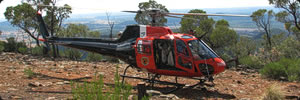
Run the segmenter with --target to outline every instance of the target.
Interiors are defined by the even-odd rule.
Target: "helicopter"
[[[138,79],[147,80],[153,84],[156,82],[172,84],[178,85],[177,81],[177,77],[183,77],[195,79],[200,80],[199,84],[202,84],[205,80],[213,81],[213,76],[220,73],[224,71],[226,66],[225,62],[201,39],[189,34],[181,33],[174,33],[169,27],[165,26],[159,26],[157,22],[161,16],[173,17],[178,18],[184,18],[177,15],[207,16],[225,16],[248,17],[248,15],[213,14],[197,13],[174,13],[164,12],[160,10],[154,9],[146,10],[132,11],[124,11],[122,12],[137,13],[142,13],[147,12],[152,19],[151,25],[128,25],[120,37],[116,40],[110,40],[90,38],[64,38],[49,36],[46,26],[41,13],[37,13],[37,18],[39,23],[40,29],[40,33],[43,38],[38,40],[43,41],[48,47],[49,43],[57,44],[62,46],[74,48],[97,53],[108,56],[115,57],[129,64],[126,68],[122,76],[123,77],[122,82],[123,84],[124,78],[133,78]],[[144,71],[153,75],[148,79],[136,77],[126,76],[126,70],[131,67],[137,69],[140,71]],[[176,83],[162,81],[156,80],[162,75],[171,76],[175,76]]]

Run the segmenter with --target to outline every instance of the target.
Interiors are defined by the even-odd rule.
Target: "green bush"
[[[27,48],[23,47],[19,47],[21,48],[18,48],[18,52],[22,54],[26,54],[27,52]]]
[[[81,60],[79,59],[83,56],[82,52],[79,51],[81,50],[71,48],[68,48],[64,50],[63,55],[68,58],[72,60]]]
[[[288,64],[288,66],[286,70],[286,74],[287,74],[288,81],[300,81],[300,60],[291,60],[295,62],[290,62],[290,64]]]
[[[119,59],[115,58],[116,57],[105,56],[103,57],[106,61],[114,63],[119,63]]]
[[[260,73],[264,76],[268,78],[276,79],[285,78],[289,81],[300,81],[300,59],[292,59],[282,58],[280,61],[267,64],[268,65],[265,65],[263,69],[261,69]]]
[[[246,56],[244,57],[239,59],[239,62],[243,65],[244,65],[250,68],[258,69],[262,68],[263,65],[257,57],[253,56]]]
[[[35,77],[36,73],[31,70],[33,69],[30,68],[26,68],[28,69],[24,69],[24,73],[28,78],[32,78]]]
[[[37,55],[35,56],[39,55],[43,55],[43,47],[41,46],[37,46],[31,49],[32,51],[31,50],[32,55]]]
[[[270,63],[264,66],[264,68],[260,71],[262,75],[268,78],[277,79],[279,79],[281,77],[286,77],[285,68],[283,65],[277,62],[273,63]]]
[[[5,50],[3,51],[10,52],[14,52],[18,50],[16,49],[17,45],[16,47],[17,43],[15,40],[16,39],[12,37],[10,38],[5,39],[7,40],[7,44],[6,42],[4,46]]]
[[[14,39],[16,38],[11,37],[9,38],[7,38],[7,43],[4,44],[4,51],[9,52],[20,52],[19,49],[19,48],[23,48],[22,50],[26,50],[24,48],[26,48],[27,50],[27,47],[25,43],[21,42],[18,42]],[[22,52],[24,51],[20,51]]]
[[[92,83],[87,83],[85,82],[84,84],[76,83],[71,82],[72,89],[73,99],[78,100],[128,100],[128,98],[131,93],[132,87],[129,85],[123,85],[120,81],[120,77],[118,71],[118,65],[116,70],[117,70],[115,74],[115,79],[114,89],[111,87],[108,89],[111,90],[106,93],[105,93],[101,90],[107,90],[104,86],[102,75],[98,81],[90,82]]]
[[[89,61],[101,61],[102,59],[102,55],[96,53],[88,52],[88,54],[86,60]]]
[[[4,47],[5,42],[0,41],[0,53],[4,51],[5,48]]]

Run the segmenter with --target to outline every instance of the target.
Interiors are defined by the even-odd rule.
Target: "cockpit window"
[[[208,59],[217,57],[217,56],[207,45],[206,46],[204,42],[203,44],[203,41],[196,40],[192,40],[188,42],[188,44],[191,50],[191,52],[195,60],[197,60]]]
[[[187,39],[193,38],[193,37],[185,35],[184,36],[180,36],[182,37],[180,38]]]
[[[181,40],[177,39],[176,42],[177,52],[180,53],[184,54],[185,56],[189,56],[186,45],[183,40]]]

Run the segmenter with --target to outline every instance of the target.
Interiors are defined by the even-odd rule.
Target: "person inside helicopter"
[[[156,48],[155,53],[154,51],[155,55],[156,63],[158,66],[158,68],[162,68],[161,69],[173,67],[175,66],[174,55],[174,51],[172,45],[172,41],[168,40],[156,40],[154,43],[154,48]]]

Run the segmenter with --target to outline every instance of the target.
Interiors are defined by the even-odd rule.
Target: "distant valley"
[[[98,13],[94,14],[74,14],[70,16],[72,17],[64,21],[64,26],[65,26],[70,23],[80,24],[84,24],[88,26],[91,30],[99,30],[101,33],[101,37],[107,37],[108,35],[109,27],[108,29],[107,18],[106,13]],[[216,17],[212,17],[215,21],[217,20],[224,19],[228,21],[232,29],[236,30],[238,34],[253,37],[259,36],[259,32],[255,24],[251,19],[250,17],[223,17],[220,16]],[[251,7],[249,8],[216,8],[202,9],[204,10],[208,13],[213,14],[239,14],[250,15],[255,11],[262,8],[275,10],[273,11],[277,12],[281,10],[271,7]],[[110,19],[115,23],[114,32],[114,33],[118,33],[118,32],[123,30],[126,26],[127,25],[133,24],[137,24],[134,20],[134,18],[135,14],[126,13],[120,12],[110,12],[111,14]],[[16,33],[17,30],[18,32],[18,28],[12,26],[9,22],[5,21],[4,22],[0,22],[0,29],[3,33],[7,33],[6,34],[1,36],[2,39],[15,35],[11,35],[8,33]],[[182,19],[174,18],[168,18],[168,22],[166,25],[170,27],[175,31],[179,29],[180,27],[180,20]],[[285,31],[284,30],[283,24],[273,20],[272,23],[274,30],[275,30],[279,32]],[[186,13],[191,9],[179,9],[175,10],[170,10],[170,12],[177,12]]]

